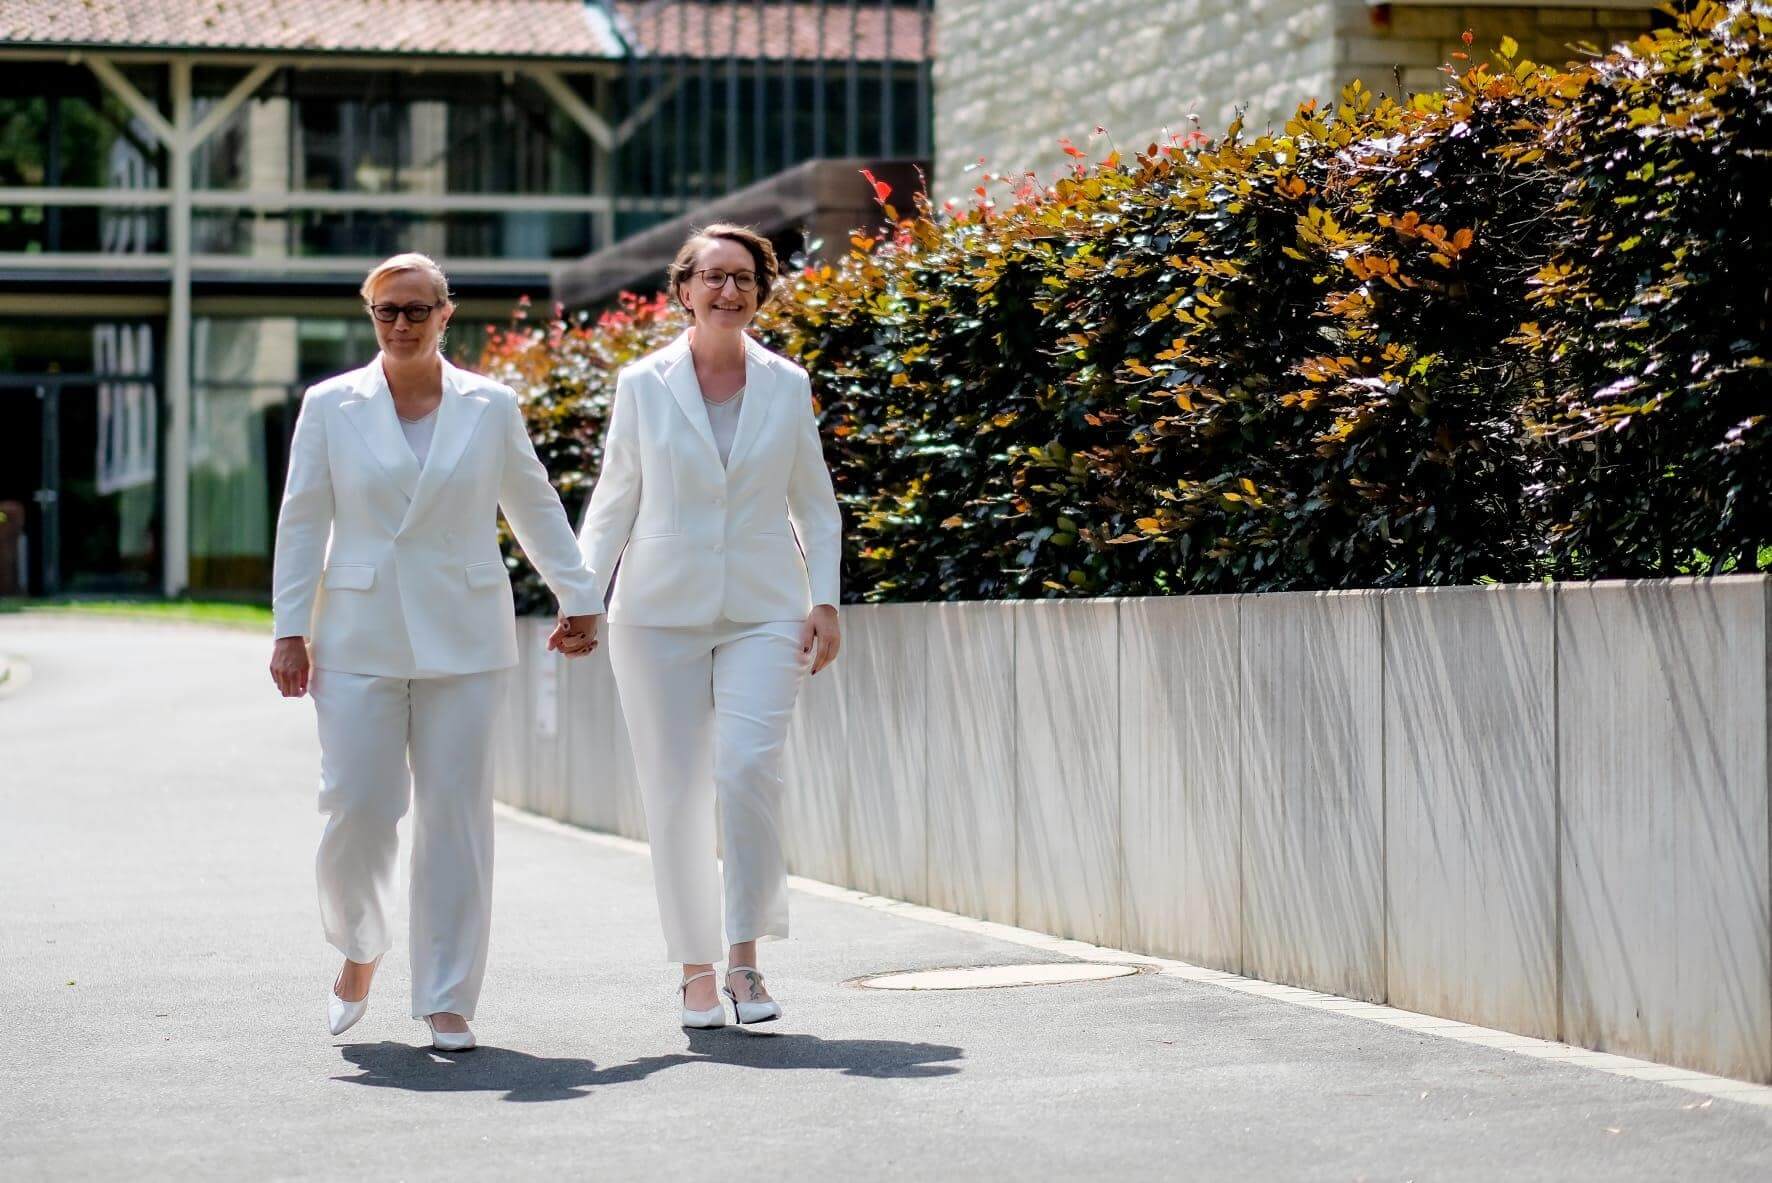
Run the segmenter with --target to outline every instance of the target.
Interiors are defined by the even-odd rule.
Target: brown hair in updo
[[[757,277],[756,297],[759,309],[766,302],[779,272],[779,266],[773,246],[768,239],[749,227],[725,223],[716,223],[694,231],[680,249],[667,272],[670,294],[693,319],[693,314],[679,296],[679,288],[693,277],[701,248],[716,240],[731,241],[745,247],[752,257]]]

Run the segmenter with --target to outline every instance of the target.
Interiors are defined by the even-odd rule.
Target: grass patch
[[[48,598],[44,599],[0,598],[0,614],[43,612],[159,620],[174,620],[245,629],[269,631],[274,620],[269,606],[231,601],[200,600]]]

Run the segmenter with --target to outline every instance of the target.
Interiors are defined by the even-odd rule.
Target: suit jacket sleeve
[[[799,417],[798,435],[788,487],[788,514],[806,560],[812,604],[839,604],[842,531],[841,517],[825,457],[813,407],[809,380],[802,377],[803,389],[796,413]]]
[[[314,399],[304,397],[294,430],[285,487],[278,518],[273,559],[273,596],[274,636],[310,638],[312,616],[335,512],[324,415]]]
[[[632,371],[624,370],[618,377],[605,437],[601,470],[591,496],[579,537],[580,548],[594,577],[596,594],[605,601],[615,566],[628,541],[638,510],[642,481]]]
[[[529,438],[520,408],[514,399],[501,400],[505,418],[506,454],[501,475],[499,504],[523,551],[557,597],[561,612],[568,616],[601,614],[603,605],[590,572],[585,567],[562,504]]]

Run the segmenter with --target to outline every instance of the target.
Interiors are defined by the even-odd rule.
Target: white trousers
[[[641,784],[657,897],[669,961],[712,964],[722,958],[722,878],[724,883],[724,928],[727,944],[788,936],[788,906],[782,838],[782,753],[800,683],[808,666],[800,651],[801,621],[746,624],[724,621],[698,628],[609,626],[609,650]],[[718,807],[720,860],[716,850],[716,799]]]
[[[351,961],[370,962],[390,949],[398,845],[395,827],[415,799],[409,923],[413,1017],[448,1011],[472,1019],[486,966],[490,924],[493,863],[492,732],[504,670],[415,680],[317,669],[311,680],[323,757],[319,809],[328,816],[317,857],[319,899],[325,939]]]

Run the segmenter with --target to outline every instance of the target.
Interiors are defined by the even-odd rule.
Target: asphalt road
[[[317,751],[310,704],[278,699],[264,671],[269,643],[254,635],[183,626],[12,615],[0,618],[0,650],[30,667],[0,694],[0,1011],[10,1036],[0,1100],[0,1179],[408,1179],[568,1177],[707,1180],[1161,1178],[1308,1179],[1772,1179],[1772,1111],[1668,1088],[1147,973],[1100,983],[941,993],[863,991],[846,982],[885,969],[1058,960],[1053,954],[832,899],[795,894],[796,940],[765,946],[765,967],[788,1015],[771,1034],[677,1028],[672,968],[662,965],[644,856],[509,817],[500,819],[493,956],[470,1054],[437,1055],[406,1011],[405,947],[389,954],[364,1022],[336,1040],[324,1028],[324,997],[338,958],[321,940],[312,877]]]

